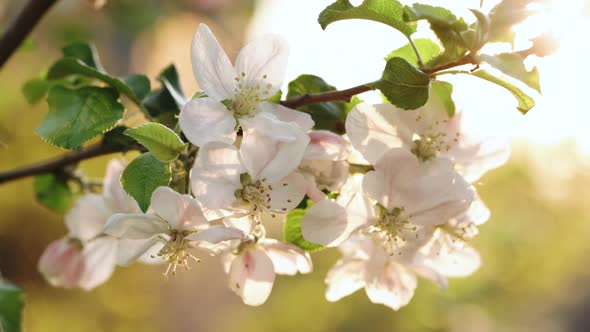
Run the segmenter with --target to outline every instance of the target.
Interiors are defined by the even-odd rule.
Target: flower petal
[[[119,248],[117,252],[117,265],[123,266],[127,266],[133,263],[138,260],[154,247],[161,243],[157,236],[146,239],[139,240],[119,239]]]
[[[178,230],[190,230],[200,226],[206,225],[208,222],[205,218],[198,203],[190,195],[182,195],[168,187],[160,186],[153,193],[151,199],[151,207],[156,214],[169,223],[172,228]]]
[[[283,243],[273,239],[263,239],[258,243],[266,252],[273,263],[275,273],[283,275],[294,275],[298,272],[304,274],[310,273],[312,270],[312,263],[310,255],[306,252],[291,244]]]
[[[270,204],[271,210],[280,213],[285,213],[297,207],[304,197],[306,192],[307,184],[303,176],[297,172],[293,172],[288,176],[282,179],[281,181],[271,184],[270,199],[271,197]]]
[[[316,130],[309,133],[310,138],[310,142],[308,146],[304,157],[305,159],[339,161],[346,160],[349,156],[351,152],[350,144],[341,136],[326,130]]]
[[[197,146],[201,147],[210,142],[221,142],[231,144],[235,141],[236,135],[235,131],[236,123],[234,116],[223,104],[210,97],[203,97],[205,98],[194,99],[188,102],[182,109],[179,116],[179,125],[182,131],[190,142]]]
[[[242,48],[236,60],[235,71],[239,76],[240,84],[245,87],[254,87],[258,85],[267,92],[264,96],[271,97],[280,89],[285,73],[288,55],[288,48],[286,42],[278,36],[274,35],[268,35],[251,42]]]
[[[288,175],[297,168],[303,157],[309,138],[299,127],[291,123],[284,122],[267,113],[262,112],[250,119],[245,119],[240,121],[244,130],[244,136],[240,148],[240,157],[242,162],[247,169],[249,174],[255,179],[260,179],[265,178],[272,183],[280,180]]]
[[[235,91],[235,83],[236,73],[228,57],[207,25],[200,24],[194,36],[191,48],[191,57],[194,75],[201,89],[209,96],[219,101],[233,98]]]
[[[108,220],[103,233],[119,238],[138,240],[143,239],[147,239],[159,234],[168,234],[170,230],[170,227],[168,223],[155,215],[145,214],[115,214]]]
[[[397,310],[409,303],[414,293],[417,283],[415,275],[405,267],[390,260],[385,262],[385,266],[381,264],[371,265],[366,274],[366,284],[365,288],[368,298],[374,303],[383,304],[394,310]]]
[[[362,260],[351,260],[341,259],[331,268],[326,277],[325,282],[328,286],[326,292],[326,299],[331,302],[337,301],[344,297],[353,293],[365,286],[364,276],[365,264]]]
[[[79,281],[83,278],[83,274],[86,267],[85,259],[79,244],[66,237],[64,237],[49,244],[41,256],[38,263],[38,269],[48,283],[55,287],[73,288],[79,286]]]
[[[102,231],[108,219],[115,211],[111,211],[105,204],[105,202],[102,196],[97,194],[83,194],[78,200],[73,207],[65,216],[65,223],[71,236],[83,241],[93,238],[102,233]]]
[[[451,277],[464,277],[472,274],[481,266],[481,259],[479,253],[474,249],[469,246],[463,241],[446,232],[439,229],[431,241],[423,247],[416,259],[426,266],[429,267],[444,276]]]
[[[240,180],[240,174],[245,173],[246,170],[239,160],[238,152],[237,148],[232,145],[221,143],[211,143],[200,150],[195,162],[192,170],[191,187],[194,195],[205,208],[213,210],[228,208],[236,202],[235,191],[242,187]]]
[[[140,211],[138,204],[133,198],[126,193],[121,184],[120,179],[121,175],[127,165],[123,159],[112,159],[108,164],[104,180],[103,181],[103,195],[106,205],[114,213],[139,213]]]
[[[215,225],[208,228],[189,235],[184,238],[193,241],[204,241],[215,244],[219,243],[219,242],[237,239],[241,239],[244,237],[244,233],[239,229],[225,226],[221,225]]]
[[[114,270],[118,245],[118,241],[116,238],[108,236],[101,236],[84,244],[83,255],[85,256],[86,266],[83,277],[79,284],[80,287],[86,290],[90,290],[102,284],[108,280],[112,274]]]
[[[229,273],[229,286],[236,294],[240,296],[245,304],[253,306],[257,306],[263,304],[269,296],[273,286],[275,275],[273,263],[267,254],[262,250],[254,248],[245,250],[239,255],[235,257],[231,265]]]
[[[286,122],[291,122],[296,124],[305,132],[311,130],[315,124],[310,115],[306,113],[288,108],[279,104],[274,103],[270,102],[261,102],[257,107],[258,112],[266,112],[271,114],[280,120]]]

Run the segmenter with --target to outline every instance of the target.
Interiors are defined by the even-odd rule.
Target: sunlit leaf
[[[121,183],[126,192],[135,199],[143,212],[147,211],[150,204],[152,193],[160,186],[167,186],[171,180],[171,173],[170,164],[162,162],[155,158],[150,152],[143,154],[132,161],[125,169],[121,177]]]
[[[371,84],[375,87],[380,90],[391,103],[403,109],[415,109],[424,105],[428,101],[429,92],[430,78],[403,58],[395,57],[387,61],[386,67],[380,80]]]
[[[188,144],[183,142],[174,131],[161,124],[151,122],[132,129],[128,129],[125,134],[132,137],[145,147],[160,161],[167,162],[177,159],[179,154],[185,150]]]

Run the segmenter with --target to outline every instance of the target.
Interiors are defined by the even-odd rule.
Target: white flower
[[[468,182],[474,182],[487,171],[505,163],[509,156],[509,147],[506,142],[495,138],[484,138],[474,134],[470,134],[462,123],[462,112],[457,112],[452,119],[448,117],[442,104],[435,98],[431,98],[427,104],[421,108],[413,111],[402,110],[390,104],[381,104],[377,105],[361,104],[357,105],[349,114],[346,121],[346,130],[354,147],[359,150],[370,163],[374,163],[391,148],[403,147],[411,151],[422,160],[429,160],[435,157],[445,157],[452,160],[457,171],[463,175]]]
[[[346,180],[349,174],[349,166],[346,160],[349,157],[351,149],[350,144],[341,136],[331,132],[323,130],[319,130],[309,132],[310,142],[306,150],[303,160],[298,168],[298,172],[304,176],[307,184],[306,194],[314,201],[319,201],[325,196],[321,190],[338,191]]]
[[[200,150],[193,167],[191,180],[193,194],[211,214],[210,220],[222,217],[243,217],[249,215],[260,222],[262,213],[274,214],[279,213],[284,214],[297,206],[304,196],[305,186],[302,176],[294,171],[302,157],[309,138],[297,128],[281,121],[273,124],[269,123],[268,130],[258,132],[244,137],[239,151],[235,146],[223,143],[210,143]]]
[[[134,246],[139,244],[133,241],[127,241],[121,242],[102,233],[103,228],[108,218],[112,215],[119,212],[132,213],[141,211],[134,199],[127,195],[120,184],[119,179],[125,165],[123,161],[116,159],[109,162],[103,184],[103,194],[86,194],[82,196],[65,216],[65,223],[68,230],[67,236],[52,243],[43,254],[39,263],[39,270],[52,285],[70,288],[77,287],[89,290],[98,286],[103,283],[111,276],[117,261],[117,252],[120,246]]]
[[[225,269],[229,276],[229,286],[235,293],[241,297],[245,304],[256,306],[263,304],[267,299],[272,289],[275,278],[275,274],[288,275],[294,275],[299,272],[304,274],[312,272],[312,263],[309,254],[291,244],[283,243],[273,239],[258,239],[256,243],[245,243],[240,246],[237,253],[229,253],[225,256],[224,263]]]
[[[197,146],[201,147],[210,142],[222,142],[231,144],[235,141],[237,128],[241,125],[244,130],[252,129],[258,122],[244,121],[255,118],[261,113],[265,113],[283,121],[295,123],[305,131],[310,130],[314,123],[309,115],[266,101],[280,89],[286,66],[288,49],[284,41],[277,36],[270,35],[252,42],[244,47],[238,56],[234,67],[210,30],[206,25],[200,24],[194,37],[191,52],[194,75],[201,89],[206,93],[207,97],[191,100],[182,110],[179,117],[179,125],[189,141]]]
[[[104,229],[105,233],[117,238],[143,241],[143,245],[124,249],[119,254],[119,259],[123,265],[129,264],[144,254],[157,243],[162,244],[161,249],[156,254],[169,264],[165,276],[171,271],[175,275],[178,265],[188,269],[188,259],[199,260],[188,251],[197,245],[193,242],[205,241],[211,243],[218,243],[223,241],[242,238],[244,234],[240,230],[219,225],[211,226],[203,215],[199,205],[190,195],[182,195],[167,187],[158,187],[152,195],[150,209],[155,213],[141,214],[114,214],[108,221]]]
[[[323,200],[311,207],[302,220],[302,229],[305,239],[312,242],[330,246],[338,245],[357,229],[362,228],[367,232],[381,239],[390,254],[399,254],[415,251],[429,239],[436,225],[444,224],[449,220],[458,217],[467,211],[473,200],[474,193],[470,186],[458,173],[453,170],[449,160],[440,158],[423,164],[407,150],[399,148],[389,150],[374,166],[375,170],[365,174],[362,185],[362,193],[342,193],[337,201]]]

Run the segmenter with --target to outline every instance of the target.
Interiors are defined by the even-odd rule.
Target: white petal
[[[151,200],[151,207],[156,214],[169,223],[172,228],[178,230],[188,230],[205,225],[208,223],[204,216],[198,203],[189,195],[182,195],[168,187],[160,186],[153,192]]]
[[[211,143],[200,150],[195,162],[192,170],[191,187],[194,195],[205,208],[213,210],[227,208],[236,202],[235,191],[242,187],[240,180],[240,174],[245,173],[246,169],[242,165],[239,159],[237,148],[231,145],[220,143]]]
[[[83,241],[93,238],[102,233],[102,232],[107,220],[114,212],[107,207],[102,196],[97,194],[84,194],[79,199],[74,206],[65,216],[65,223],[71,236],[79,239]]]
[[[84,270],[86,269],[85,258],[79,243],[68,238],[64,237],[49,244],[40,257],[38,264],[38,269],[48,283],[55,287],[73,288],[78,286],[80,281],[83,277]]]
[[[420,255],[416,259],[422,262],[422,264],[431,268],[441,274],[448,277],[464,277],[472,274],[481,266],[481,261],[479,253],[474,249],[469,246],[463,241],[454,237],[448,233],[439,229],[434,238],[420,251]]]
[[[288,48],[285,41],[278,36],[272,35],[267,35],[248,44],[241,50],[236,60],[235,70],[241,80],[238,82],[245,86],[253,87],[259,85],[267,92],[266,96],[270,97],[276,93],[280,88],[283,81],[287,63],[288,52]]]
[[[254,248],[245,250],[239,255],[235,257],[231,265],[229,275],[229,286],[235,293],[241,297],[245,304],[255,306],[263,304],[270,294],[274,282],[275,276],[274,267],[272,261],[264,251],[259,249]]]
[[[271,200],[270,201],[271,210],[280,213],[286,213],[299,205],[305,196],[307,185],[303,176],[297,172],[293,172],[288,176],[278,182],[271,184],[272,189],[270,193]]]
[[[115,214],[108,220],[103,233],[119,238],[130,239],[136,240],[147,239],[159,234],[166,234],[170,232],[170,227],[168,223],[157,216],[146,214]]]
[[[326,130],[317,130],[309,132],[310,142],[306,150],[304,159],[321,160],[330,160],[334,161],[345,160],[349,157],[351,150],[350,144],[341,136]]]
[[[224,241],[232,240],[236,239],[240,239],[244,237],[244,233],[240,229],[219,225],[215,225],[208,228],[189,235],[185,238],[192,241],[204,241],[215,244]]]
[[[400,112],[395,106],[388,104],[372,105],[364,103],[358,105],[348,114],[345,125],[347,134],[352,144],[371,164],[375,164],[381,157],[386,152],[391,148],[400,147],[410,142],[412,137],[406,131],[398,132],[399,128],[397,122],[396,112]]]
[[[86,290],[90,290],[102,284],[108,280],[112,274],[114,270],[118,245],[118,239],[108,236],[102,236],[84,244],[83,254],[84,254],[86,262],[86,268],[82,279],[79,286]]]
[[[151,237],[153,238],[139,240],[119,239],[119,247],[117,253],[117,265],[123,266],[127,266],[136,261],[146,254],[151,249],[158,243],[161,243],[157,237]]]
[[[280,180],[293,172],[302,160],[309,138],[298,126],[278,120],[277,118],[265,112],[261,112],[251,119],[245,119],[240,121],[244,130],[244,136],[240,148],[240,157],[249,174],[255,179],[260,179],[265,178],[272,183]]]
[[[466,227],[472,224],[477,225],[482,225],[490,219],[491,213],[483,201],[479,196],[475,190],[475,188],[472,188],[475,194],[474,199],[469,208],[465,213],[457,217],[456,224],[459,227]]]
[[[283,243],[273,239],[264,239],[259,241],[258,245],[262,246],[273,263],[275,273],[283,275],[294,275],[298,272],[304,274],[310,273],[312,270],[312,263],[310,255],[306,252],[291,244]]]
[[[498,167],[506,163],[510,156],[510,147],[507,140],[493,137],[475,137],[462,134],[459,139],[459,142],[453,146],[453,148],[443,154],[449,157],[455,162],[455,166],[459,173],[463,175],[468,182],[472,183],[478,180],[485,172]]]
[[[276,103],[268,102],[263,102],[257,105],[257,110],[260,112],[265,112],[269,113],[273,115],[280,120],[286,122],[291,122],[297,124],[302,130],[306,132],[312,129],[315,124],[310,115],[306,113],[288,108]]]
[[[236,135],[235,131],[236,123],[234,116],[223,104],[209,97],[194,99],[188,102],[182,109],[179,116],[179,125],[182,131],[190,142],[197,146],[201,147],[210,142],[221,142],[231,144],[235,141]]]
[[[409,303],[414,293],[417,283],[416,277],[406,268],[401,265],[390,260],[383,265],[372,266],[367,272],[365,289],[368,297],[374,303],[383,304],[394,310],[397,310]]]
[[[227,226],[228,227],[235,228],[240,230],[245,234],[250,234],[254,228],[256,223],[255,220],[248,215],[245,216],[237,218],[227,217],[223,219],[223,224]]]
[[[191,57],[194,75],[201,89],[209,96],[219,101],[233,98],[235,90],[235,83],[236,73],[227,55],[219,44],[209,27],[204,24],[200,24],[194,36],[191,48]]]
[[[364,276],[365,263],[360,260],[349,260],[341,259],[331,268],[326,277],[325,282],[328,286],[326,292],[326,299],[331,302],[334,302],[357,291],[365,285]]]
[[[107,169],[103,183],[103,196],[107,206],[115,213],[139,213],[140,211],[139,207],[136,201],[126,193],[121,184],[120,179],[121,175],[127,165],[123,159],[113,159],[107,164]]]

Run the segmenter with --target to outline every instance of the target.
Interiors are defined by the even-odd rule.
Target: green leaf
[[[531,97],[527,95],[520,89],[514,85],[500,78],[499,78],[484,70],[479,70],[472,73],[475,76],[493,83],[498,85],[508,90],[517,100],[519,104],[517,108],[521,113],[525,114],[531,109],[535,106],[535,102]]]
[[[315,123],[314,129],[323,129],[338,132],[342,131],[343,122],[346,116],[345,107],[345,103],[329,102],[325,103],[303,106],[296,109],[310,114]],[[288,88],[287,98],[336,90],[336,88],[317,76],[304,74],[289,83]]]
[[[171,173],[170,164],[162,162],[155,158],[152,154],[148,152],[141,155],[132,161],[126,168],[122,174],[121,179],[121,183],[126,192],[135,199],[143,212],[146,212],[150,204],[152,193],[160,186],[168,186],[171,180]]]
[[[58,175],[50,174],[45,174],[34,177],[34,188],[37,200],[43,205],[51,210],[62,213],[67,211],[71,207],[74,196],[68,185],[66,178]]]
[[[99,80],[109,85],[130,99],[137,104],[141,106],[141,98],[135,94],[134,90],[123,81],[121,79],[110,76],[86,64],[80,60],[72,57],[66,57],[59,60],[49,69],[47,76],[47,80],[55,80],[64,78],[71,75],[79,75]]]
[[[49,91],[48,99],[49,111],[36,131],[43,139],[52,144],[67,149],[77,148],[88,140],[105,132],[112,128],[122,116],[124,107],[117,102],[118,95],[116,91],[108,88],[90,87],[85,87],[77,89],[71,89],[60,86],[53,86]]]
[[[75,42],[64,47],[62,50],[64,57],[68,57],[75,58],[81,61],[88,66],[100,72],[105,73],[106,72],[101,63],[96,48],[92,45],[82,42]]]
[[[434,42],[430,39],[426,38],[422,38],[418,39],[415,39],[414,42],[419,52],[424,63],[427,63],[440,54],[441,50],[440,46]],[[407,43],[406,45],[391,52],[384,60],[388,60],[395,57],[399,57],[403,58],[413,65],[418,67],[418,60],[416,55],[411,45]]]
[[[185,150],[188,145],[187,143],[183,143],[176,133],[162,124],[151,122],[133,129],[129,129],[124,133],[133,138],[148,149],[158,160],[165,162],[169,162],[177,159],[179,154]]]
[[[405,19],[408,21],[426,20],[431,24],[448,27],[456,31],[467,30],[467,25],[463,19],[459,19],[449,10],[445,8],[422,4],[414,4],[411,6],[406,6]]]
[[[281,91],[283,90],[278,90],[275,94],[268,99],[266,100],[273,103],[277,103],[277,104],[281,102],[283,92]],[[194,96],[193,99],[195,99]]]
[[[469,9],[473,13],[477,20],[468,30],[461,32],[461,35],[466,45],[470,50],[473,54],[480,50],[487,42],[489,38],[490,30],[490,21],[489,17],[485,14],[479,11],[474,9]]]
[[[321,245],[306,241],[303,237],[301,226],[301,221],[307,210],[297,208],[289,212],[286,217],[286,221],[284,227],[284,238],[285,242],[293,244],[302,249],[309,252],[317,252],[325,248]]]
[[[434,80],[436,81],[432,81],[431,88],[431,96],[436,96],[443,105],[449,117],[453,117],[455,113],[456,109],[455,104],[452,98],[453,86],[449,83],[444,81],[440,81]]]
[[[399,57],[395,57],[388,60],[381,79],[371,85],[381,91],[391,103],[403,109],[416,109],[424,105],[428,101],[430,80],[429,76],[416,68],[405,59]]]
[[[128,128],[124,126],[118,126],[104,134],[103,140],[103,144],[107,146],[117,150],[121,150],[125,151],[137,142],[132,138],[124,134],[124,133]]]
[[[22,329],[22,313],[24,305],[22,290],[12,285],[0,281],[0,331],[5,332],[20,332]]]
[[[362,4],[355,7],[347,0],[338,0],[326,8],[319,15],[318,21],[324,30],[331,23],[342,20],[355,19],[359,19],[370,20],[380,22],[390,26],[399,31],[408,37],[416,31],[415,25],[406,23],[403,18],[404,12],[404,6],[395,0],[364,0]]]
[[[123,82],[131,89],[133,93],[139,100],[143,100],[150,92],[151,88],[150,80],[144,75],[131,74],[123,78]]]
[[[22,92],[25,97],[27,101],[30,105],[35,105],[45,97],[51,84],[44,79],[40,78],[36,78],[28,81],[24,84],[22,88]]]
[[[173,98],[179,109],[183,107],[186,102],[186,98],[181,88],[177,70],[174,65],[169,65],[159,74],[157,78],[162,84],[169,93],[172,98]]]
[[[530,71],[527,70],[524,64],[524,58],[518,54],[514,53],[501,53],[503,54],[492,55],[480,55],[479,59],[487,63],[506,74],[526,84],[530,87],[541,93],[540,81],[538,69],[535,67]]]

